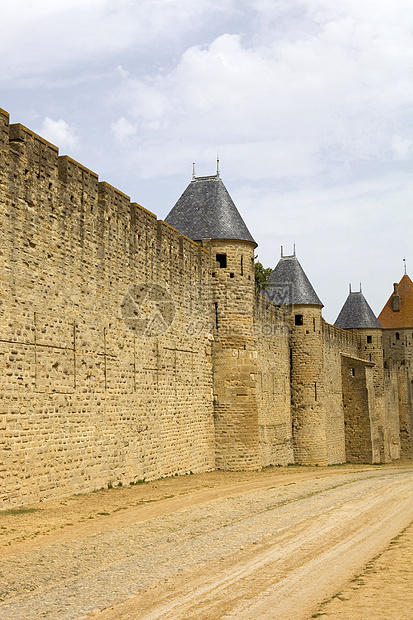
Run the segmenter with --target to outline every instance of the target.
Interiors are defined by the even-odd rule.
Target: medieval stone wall
[[[309,305],[294,305],[291,313],[288,317],[291,331],[290,340],[291,407],[293,431],[294,456],[296,461],[303,464],[318,464],[322,465],[328,463],[324,401],[326,397],[324,392],[323,373],[323,352],[321,307]]]
[[[257,370],[258,352],[254,329],[253,307],[255,302],[254,253],[255,243],[230,240],[203,240],[203,247],[208,250],[210,258],[211,289],[214,334],[213,355],[216,468],[229,470],[256,469],[262,465],[259,451]]]
[[[263,295],[258,295],[256,299],[254,322],[254,329],[257,342],[258,361],[257,365],[258,399],[258,419],[261,466],[278,465],[285,465],[294,461],[292,434],[290,381],[289,328],[285,320],[284,312],[265,299]]]
[[[254,292],[254,242],[231,240],[204,240],[199,245],[184,236],[69,157],[59,157],[58,149],[21,125],[10,125],[7,112],[0,113],[0,508],[164,476],[221,469],[251,469],[294,462],[309,464],[334,464],[350,459],[371,462],[385,457],[398,458],[398,418],[395,413],[400,407],[404,454],[410,454],[412,430],[412,333],[390,334],[386,352],[386,369],[371,370],[381,362],[378,340],[364,351],[357,335],[324,323],[320,306],[303,305],[281,310]],[[384,398],[383,411],[377,422],[375,400]]]
[[[345,457],[346,462],[363,463],[371,463],[380,462],[381,445],[377,419],[374,403],[375,392],[374,394],[373,364],[360,359],[342,355],[342,375],[343,397],[345,432]]]
[[[383,330],[383,345],[386,370],[390,375],[395,375],[395,379],[390,378],[389,383],[389,390],[385,390],[388,397],[396,391],[396,395],[392,399],[397,401],[397,406],[399,411],[400,451],[401,456],[408,458],[413,458],[413,329],[408,329],[387,329]],[[397,428],[394,428],[393,435],[397,432]]]
[[[177,232],[108,184],[99,182],[96,175],[69,158],[59,156],[56,148],[20,125],[8,126],[8,114],[0,113],[1,128],[0,229],[0,393],[1,499],[4,506],[45,498],[179,473],[206,471],[214,468],[211,305],[208,287],[202,285],[208,280],[209,260],[207,252]]]
[[[358,342],[360,357],[367,359],[374,363],[373,372],[373,376],[375,392],[375,406],[378,424],[380,438],[380,460],[388,463],[391,459],[391,422],[394,413],[398,417],[398,411],[389,410],[386,406],[385,397],[382,333],[382,329],[359,329],[354,331],[358,334]]]
[[[353,334],[323,322],[322,326],[323,348],[323,372],[324,394],[324,406],[326,425],[326,437],[328,460],[330,464],[344,463],[346,459],[345,450],[345,430],[343,406],[343,390],[341,378],[342,368],[342,354],[358,357],[357,337]]]

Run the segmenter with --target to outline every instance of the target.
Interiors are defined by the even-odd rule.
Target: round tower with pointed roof
[[[280,260],[270,276],[271,285],[266,292],[267,298],[277,305],[285,308],[290,325],[290,350],[291,406],[293,425],[293,438],[295,462],[303,464],[315,464],[324,465],[329,463],[327,444],[326,414],[324,401],[323,368],[322,303],[311,284],[295,254],[286,256],[282,252]]]
[[[357,334],[358,342],[358,349],[360,357],[373,363],[374,407],[378,425],[380,462],[388,462],[400,456],[400,444],[398,439],[399,433],[398,423],[393,411],[386,405],[385,382],[383,356],[383,349],[382,326],[369,305],[362,292],[360,287],[360,291],[352,292],[350,287],[349,294],[335,322],[335,326]]]
[[[376,369],[383,368],[382,326],[370,307],[361,290],[357,292],[353,292],[350,290],[349,294],[334,324],[337,327],[354,332],[358,335],[358,347],[361,357],[375,363]]]
[[[210,253],[210,286],[212,323],[214,327],[213,361],[214,369],[214,397],[216,452],[216,468],[229,470],[256,469],[260,466],[257,393],[256,381],[257,373],[257,355],[253,329],[255,297],[254,251],[257,245],[247,227],[220,177],[219,166],[214,176],[197,177],[194,171],[192,180],[166,218],[166,222],[179,230],[182,234],[199,243]]]

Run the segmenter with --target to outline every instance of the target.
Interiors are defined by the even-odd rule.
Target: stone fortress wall
[[[211,310],[208,286],[209,258],[207,252],[106,183],[99,183],[97,176],[68,157],[59,157],[56,148],[20,125],[8,125],[8,114],[0,113],[1,128],[0,207],[0,397],[1,499],[5,506],[163,476],[211,470],[215,467],[212,386],[212,343]],[[153,338],[130,330],[123,319],[121,306],[131,284],[156,282],[166,289],[173,299],[173,328]],[[141,329],[157,330],[149,323]],[[146,315],[153,317],[153,308],[149,307]]]
[[[385,373],[386,383],[385,392],[386,398],[393,403],[397,403],[399,411],[398,425],[393,430],[393,437],[399,430],[402,455],[413,456],[413,329],[383,329],[383,345],[385,364]]]
[[[254,245],[243,241],[209,240],[196,244],[76,162],[58,154],[58,149],[21,125],[10,125],[7,112],[0,113],[0,508],[166,476],[219,469],[248,469],[295,462],[306,464],[333,464],[347,460],[370,462],[398,458],[397,378],[389,368],[373,377],[374,361],[362,349],[359,336],[324,323],[319,307],[281,309],[254,292]],[[375,398],[385,394],[388,419],[376,412]],[[224,268],[215,261],[217,254],[226,254],[228,263]],[[303,325],[295,325],[294,314],[303,314]]]

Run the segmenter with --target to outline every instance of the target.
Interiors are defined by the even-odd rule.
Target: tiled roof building
[[[394,290],[380,314],[378,318],[381,324],[384,329],[413,328],[413,282],[407,274],[404,275],[398,284],[394,284]]]

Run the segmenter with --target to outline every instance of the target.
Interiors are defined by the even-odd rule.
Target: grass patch
[[[0,515],[15,516],[37,512],[41,510],[40,508],[17,508],[13,509],[9,509],[1,512]]]

